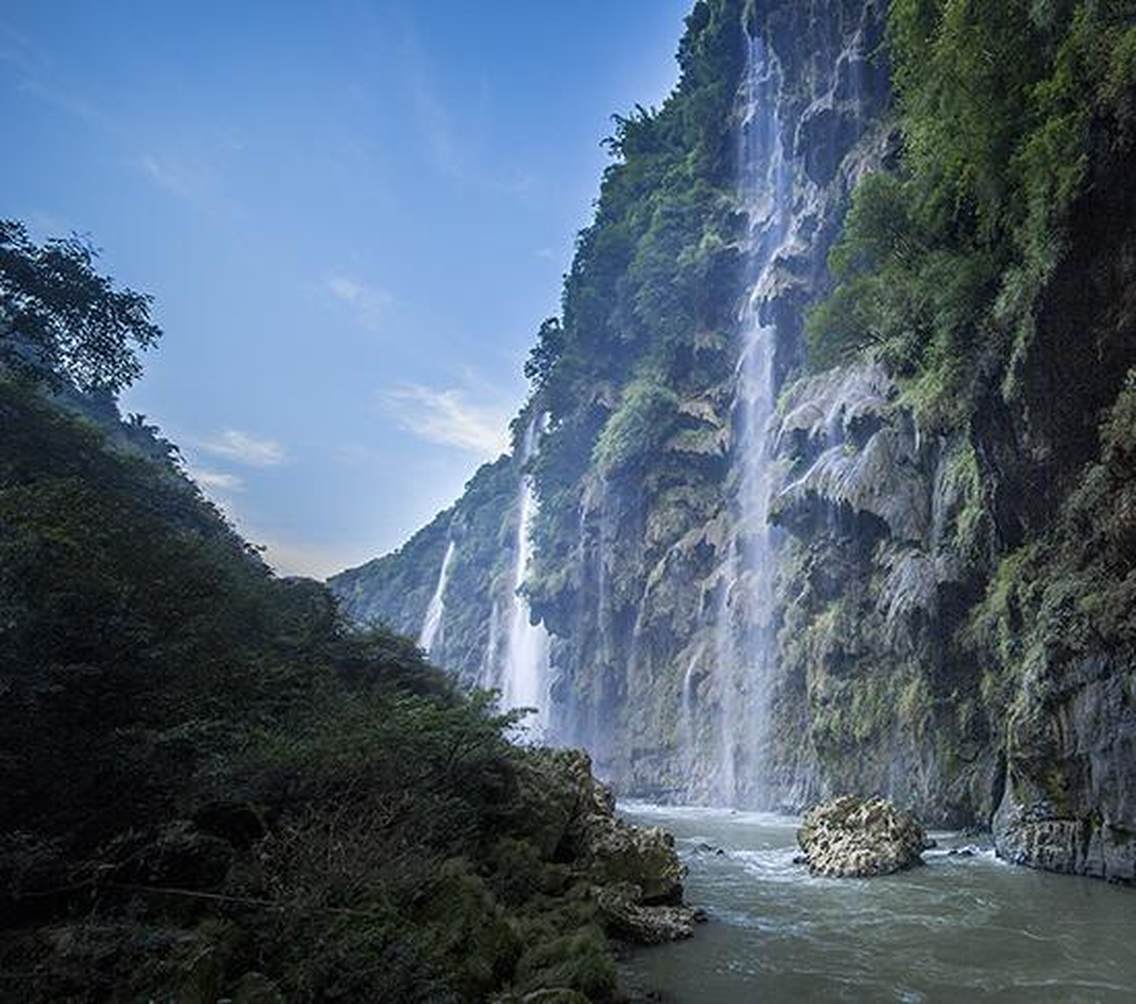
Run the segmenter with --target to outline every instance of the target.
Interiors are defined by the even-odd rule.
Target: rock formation
[[[891,803],[879,798],[859,799],[853,796],[843,796],[812,808],[805,816],[797,838],[811,873],[825,876],[865,878],[890,874],[922,864],[921,854],[928,844],[925,832],[912,815],[897,810]]]
[[[544,324],[530,364],[534,393],[516,423],[513,454],[477,474],[463,498],[397,553],[331,580],[350,611],[417,630],[450,538],[458,541],[440,661],[472,682],[493,683],[495,626],[510,600],[522,477],[530,476],[539,505],[532,536],[536,556],[523,584],[527,611],[550,632],[548,739],[587,748],[616,791],[661,800],[799,809],[844,791],[878,791],[939,825],[992,825],[999,853],[1021,863],[1131,882],[1136,872],[1135,502],[1136,304],[1136,187],[1129,172],[1133,81],[1118,50],[1110,77],[1092,60],[1074,62],[1084,79],[1052,78],[1078,113],[1031,137],[1033,118],[1010,105],[1005,120],[1018,160],[1000,154],[971,167],[1005,174],[971,199],[1052,183],[1072,163],[1065,214],[1033,232],[1031,219],[1056,197],[1020,195],[1000,231],[951,244],[974,221],[967,214],[899,248],[926,257],[923,282],[896,311],[930,300],[929,317],[901,315],[889,350],[878,330],[827,360],[809,346],[806,320],[839,283],[828,263],[857,191],[874,178],[900,179],[874,192],[906,197],[913,176],[939,177],[913,153],[895,87],[915,88],[933,71],[892,74],[889,64],[907,10],[870,0],[705,0],[694,5],[679,52],[681,82],[660,111],[619,119],[594,223],[582,233],[565,288],[563,317]],[[1005,24],[990,14],[968,25],[1030,49],[969,70],[977,74],[1027,67],[1022,102],[1051,92],[1038,86],[1089,23],[1014,10]],[[1026,164],[1071,128],[1070,151],[1024,179],[1001,164]],[[524,463],[520,437],[543,415],[540,455]],[[954,132],[952,154],[976,157],[984,138]],[[1125,38],[1130,22],[1091,24],[1101,40]],[[833,330],[854,319],[852,307],[824,315]],[[908,62],[930,59],[929,43],[911,43]],[[960,56],[982,48],[953,39]],[[950,70],[930,102],[951,89]]]

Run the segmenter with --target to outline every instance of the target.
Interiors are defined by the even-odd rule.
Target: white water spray
[[[531,477],[525,474],[521,482],[518,501],[518,522],[510,615],[501,685],[503,708],[508,709],[526,707],[537,708],[537,713],[528,720],[529,727],[538,737],[546,732],[548,726],[549,680],[549,636],[543,624],[532,624],[529,602],[521,590],[526,580],[533,553],[531,537],[532,526],[537,510],[537,501]],[[537,451],[538,423],[535,418],[526,432],[522,448],[521,464],[526,464]]]
[[[448,544],[440,570],[435,590],[428,606],[419,639],[419,646],[430,656],[433,652],[437,641],[439,641],[444,613],[444,598],[455,550],[455,542],[451,539]]]
[[[782,144],[778,105],[781,82],[780,65],[760,37],[750,38],[742,101],[739,153],[740,196],[750,222],[749,253],[750,290],[738,319],[742,338],[733,411],[736,431],[734,541],[724,567],[718,618],[717,656],[720,735],[717,794],[727,805],[744,797],[750,802],[761,787],[760,751],[765,739],[769,683],[775,642],[773,624],[774,543],[768,521],[774,469],[769,440],[770,420],[775,410],[775,325],[763,315],[775,283],[779,255],[786,243],[792,219],[792,183]]]

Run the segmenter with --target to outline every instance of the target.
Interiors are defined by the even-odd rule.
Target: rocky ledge
[[[894,873],[920,864],[922,852],[930,845],[923,829],[914,817],[881,798],[862,799],[852,796],[843,796],[814,807],[805,816],[798,834],[798,841],[811,873],[835,877],[870,877]]]
[[[611,789],[593,777],[589,756],[580,750],[538,750],[530,752],[520,763],[521,804],[528,833],[538,835],[544,853],[552,859],[568,863],[595,905],[604,928],[611,937],[641,944],[656,944],[690,937],[705,913],[683,904],[683,881],[686,871],[677,854],[672,835],[658,827],[635,827],[616,817],[615,799]]]

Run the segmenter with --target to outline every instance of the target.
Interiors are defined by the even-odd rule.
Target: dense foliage
[[[0,220],[0,365],[34,382],[49,382],[58,387],[64,379],[85,390],[117,390],[136,379],[141,371],[135,349],[151,347],[162,333],[150,319],[150,297],[128,289],[116,290],[112,281],[95,270],[96,249],[78,237],[51,240],[40,246],[31,241],[25,227],[17,221]]]
[[[745,54],[741,4],[732,0],[701,0],[693,6],[678,53],[680,82],[659,109],[636,108],[629,116],[615,116],[615,134],[605,143],[614,160],[604,173],[593,222],[580,233],[562,295],[562,317],[543,324],[526,372],[534,379],[537,406],[551,417],[535,467],[541,506],[537,529],[539,575],[555,577],[574,538],[583,475],[595,460],[604,477],[634,472],[634,459],[648,453],[674,424],[676,392],[713,383],[729,374],[728,344],[741,257],[737,247],[743,224],[734,189],[735,150],[730,117]]]
[[[808,332],[813,363],[822,367],[867,352],[883,360],[905,383],[921,418],[943,427],[964,423],[988,385],[999,380],[1008,399],[1020,393],[1021,368],[1035,347],[1042,297],[1068,252],[1077,203],[1091,181],[1090,161],[1103,140],[1121,157],[1132,140],[1132,87],[1136,80],[1136,10],[1128,0],[979,3],[968,0],[895,0],[889,10],[889,40],[904,147],[900,172],[870,177],[858,188],[843,236],[830,257],[837,284],[832,297],[811,314]]]
[[[517,751],[505,740],[518,716],[497,714],[490,694],[464,694],[408,641],[380,628],[362,633],[347,627],[328,591],[312,581],[277,579],[181,471],[175,450],[139,417],[122,424],[112,406],[87,408],[64,367],[42,381],[0,375],[0,683],[6,710],[0,722],[0,997],[6,1000],[462,1001],[554,987],[606,1001],[616,992],[613,961],[588,884],[541,814],[559,775],[536,754]],[[135,373],[136,358],[110,333],[89,372]],[[30,254],[35,290],[54,276],[49,252]],[[569,787],[553,813],[567,826],[577,797]],[[100,278],[82,294],[100,298],[111,285]]]

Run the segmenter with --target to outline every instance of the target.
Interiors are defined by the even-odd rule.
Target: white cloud
[[[242,464],[255,467],[267,467],[279,465],[284,461],[286,456],[284,448],[276,441],[269,439],[262,439],[240,430],[230,429],[224,431],[215,439],[203,441],[197,444],[202,451]]]
[[[200,203],[213,199],[218,193],[216,173],[202,161],[192,162],[174,157],[146,154],[137,161],[138,167],[147,178],[158,187],[180,198]]]
[[[244,485],[243,479],[236,475],[229,473],[207,469],[191,467],[189,472],[194,481],[200,486],[208,491],[241,491]]]
[[[349,306],[355,311],[357,319],[362,326],[372,330],[378,327],[387,308],[394,300],[389,292],[381,288],[344,274],[334,274],[325,279],[324,288],[332,297]]]
[[[480,455],[494,457],[507,449],[510,412],[505,406],[471,402],[467,398],[467,392],[460,388],[432,388],[417,384],[408,384],[391,389],[384,394],[385,403],[395,413],[401,427],[424,440],[442,445],[457,447]]]

